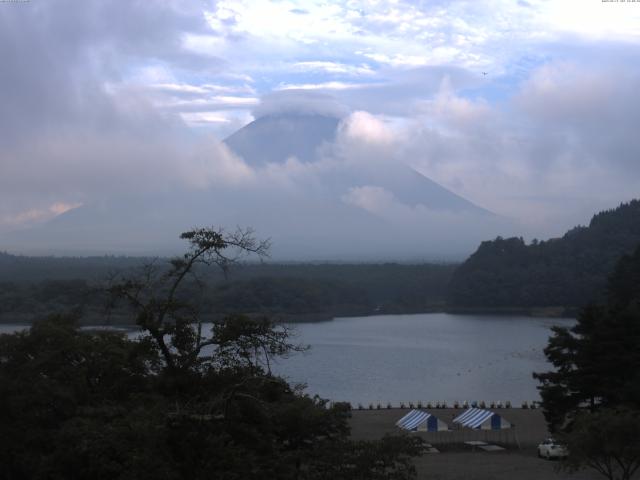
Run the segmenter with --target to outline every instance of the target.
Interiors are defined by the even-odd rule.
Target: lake
[[[309,351],[279,362],[274,370],[294,382],[302,382],[308,384],[308,392],[337,401],[349,401],[353,404],[414,402],[457,401],[510,401],[517,406],[523,401],[540,400],[532,371],[544,371],[550,368],[543,353],[553,325],[572,325],[575,321],[567,319],[480,315],[455,315],[439,313],[411,315],[392,315],[346,318],[320,323],[295,324],[298,342],[310,345]]]
[[[530,402],[539,398],[532,372],[549,370],[543,351],[553,325],[572,325],[574,320],[551,318],[479,315],[455,315],[440,313],[410,315],[387,315],[364,317],[340,318],[328,322],[288,324],[295,328],[296,342],[309,345],[309,351],[279,361],[274,367],[275,372],[296,383],[307,383],[309,392],[336,401],[349,401],[353,404],[386,403],[442,401],[511,401],[515,407],[525,400]],[[0,334],[14,331],[25,326],[0,325]]]

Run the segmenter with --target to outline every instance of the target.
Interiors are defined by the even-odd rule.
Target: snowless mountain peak
[[[4,242],[4,246],[23,252],[90,254],[113,253],[162,254],[179,252],[183,245],[176,239],[180,232],[202,225],[251,226],[263,237],[270,237],[273,243],[272,258],[276,260],[355,260],[359,261],[464,258],[484,239],[506,234],[503,220],[442,186],[408,166],[397,162],[357,162],[340,159],[326,160],[325,154],[331,155],[341,121],[338,117],[313,111],[309,113],[274,111],[256,119],[227,138],[225,144],[256,172],[261,181],[257,183],[232,185],[218,184],[196,190],[183,187],[151,194],[136,193],[87,204],[57,217],[43,226],[20,232]],[[284,188],[267,174],[272,164],[286,172],[287,160],[295,156],[306,175],[290,177],[291,188]]]
[[[262,116],[239,130],[230,136],[224,141],[230,149],[240,156],[250,165],[255,167],[269,163],[281,163],[293,156],[304,162],[309,162],[318,159],[319,149],[323,144],[334,142],[340,120],[336,117],[316,114],[283,113]]]

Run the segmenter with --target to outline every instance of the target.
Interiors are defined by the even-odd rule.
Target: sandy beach
[[[446,432],[416,432],[409,435],[418,435],[438,449],[441,453],[426,454],[415,459],[419,479],[446,480],[540,480],[546,479],[555,480],[569,479],[574,480],[587,480],[603,478],[595,472],[587,470],[571,474],[557,470],[560,462],[538,459],[536,447],[548,434],[543,415],[541,410],[513,408],[509,409],[491,409],[515,425],[514,430],[508,432],[457,430]],[[394,423],[410,410],[394,408],[377,410],[353,410],[350,422],[353,439],[377,439],[388,433],[400,433]],[[463,412],[463,409],[424,409],[450,425],[453,418]],[[487,452],[464,444],[464,441],[478,440],[504,447],[503,451]]]

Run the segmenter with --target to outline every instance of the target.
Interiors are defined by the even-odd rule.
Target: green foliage
[[[625,256],[619,261],[609,282],[607,305],[592,305],[582,310],[575,326],[569,329],[556,327],[544,353],[556,369],[550,372],[533,374],[541,383],[540,390],[543,408],[550,430],[559,432],[569,447],[569,458],[565,467],[573,470],[587,466],[595,469],[610,479],[629,479],[640,464],[640,287],[640,246],[633,255]]]
[[[283,326],[276,328],[266,317],[255,319],[240,315],[233,315],[226,318],[223,322],[214,324],[212,328],[212,336],[208,343],[216,348],[210,356],[201,356],[201,361],[214,361],[247,369],[253,372],[264,370],[271,374],[270,359],[276,357],[283,357],[294,351],[303,351],[304,347],[291,344],[287,341],[290,335],[289,330]]]
[[[407,438],[388,438],[378,442],[351,442],[347,422],[349,410],[345,404],[328,405],[326,400],[310,396],[270,373],[270,359],[288,354],[300,348],[289,342],[289,331],[266,320],[237,315],[226,317],[208,332],[204,332],[197,307],[190,304],[183,288],[193,278],[195,264],[213,262],[228,267],[226,252],[229,237],[198,231],[193,235],[183,235],[192,245],[185,256],[172,260],[168,269],[149,264],[136,276],[114,279],[109,290],[114,297],[126,300],[142,334],[132,340],[119,333],[82,331],[75,317],[55,316],[37,323],[27,331],[0,337],[0,479],[223,479],[315,479],[331,477],[338,479],[408,479],[416,477],[410,459],[419,452],[419,440]],[[254,252],[253,238],[249,235],[232,247]]]
[[[253,365],[245,364],[244,356],[210,355],[205,368],[183,372],[186,378],[178,378],[165,368],[157,350],[146,340],[127,340],[122,334],[79,331],[74,319],[55,317],[36,324],[28,331],[0,337],[0,422],[3,434],[0,438],[1,479],[69,478],[128,479],[205,479],[216,471],[216,478],[260,479],[265,478],[324,478],[320,472],[343,472],[336,478],[414,478],[409,460],[417,451],[416,445],[400,440],[386,440],[382,442],[354,443],[348,440],[347,409],[341,404],[329,408],[326,401],[306,395]],[[252,326],[249,320],[241,318],[239,327],[235,318],[218,328],[222,349],[237,342],[236,351],[242,351],[248,338],[264,336],[266,323]]]
[[[552,336],[545,350],[548,359],[556,369],[551,372],[533,374],[541,383],[540,390],[548,423],[553,430],[571,421],[572,416],[582,406],[589,406],[592,410],[599,406],[631,405],[640,408],[640,297],[638,293],[638,277],[628,273],[640,271],[640,246],[632,256],[626,256],[621,259],[610,279],[608,293],[609,303],[603,306],[591,305],[582,310],[575,325],[570,328],[554,327]],[[628,292],[637,292],[631,296]]]
[[[594,299],[603,298],[606,281],[617,261],[622,255],[630,253],[640,242],[640,200],[634,200],[613,210],[601,212],[593,217],[588,227],[576,227],[561,238],[527,244],[520,238],[498,239],[484,242],[455,272],[449,286],[449,302],[452,306],[493,308],[506,307],[540,307],[549,306],[582,307]]]
[[[570,454],[563,466],[568,471],[576,471],[586,467],[594,469],[610,480],[629,480],[640,467],[640,410],[633,410],[626,408],[604,409],[590,413],[583,412],[577,416],[570,431],[561,437],[568,447]]]
[[[411,458],[422,453],[423,447],[420,438],[405,436],[386,436],[380,441],[335,442],[326,443],[315,450],[312,454],[311,466],[305,478],[316,480],[330,479],[361,480],[398,480],[415,477],[416,472]]]
[[[131,414],[134,405],[151,394],[151,380],[158,364],[153,349],[147,342],[130,342],[122,335],[109,332],[89,334],[78,331],[76,318],[53,317],[46,321],[36,323],[29,331],[0,336],[0,423],[3,433],[0,437],[0,461],[4,478],[47,478],[58,462],[58,456],[64,453],[62,438],[90,422],[97,422],[103,426],[112,420]]]

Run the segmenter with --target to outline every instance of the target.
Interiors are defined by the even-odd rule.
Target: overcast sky
[[[594,212],[640,196],[640,2],[605,2],[601,0],[339,1],[168,1],[33,0],[0,2],[0,232],[47,220],[78,205],[132,191],[169,191],[176,186],[198,188],[219,183],[232,184],[257,174],[218,142],[259,115],[294,109],[338,114],[359,121],[367,137],[378,137],[398,158],[456,193],[499,214],[517,219],[528,236],[546,237],[588,220]]]

